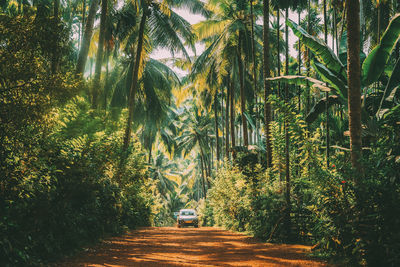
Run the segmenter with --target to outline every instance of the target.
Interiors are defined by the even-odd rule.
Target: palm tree
[[[133,70],[132,80],[128,99],[128,115],[123,144],[123,150],[126,151],[130,142],[131,134],[131,127],[133,119],[133,111],[139,77],[139,70],[141,66],[145,28],[147,22],[149,25],[149,34],[153,43],[154,47],[165,47],[169,48],[171,52],[182,51],[185,56],[189,58],[188,54],[182,40],[186,41],[189,45],[193,43],[193,36],[191,32],[190,24],[172,10],[170,6],[166,6],[165,3],[141,1],[142,15],[137,36],[138,43],[136,49],[135,64]],[[181,5],[182,5],[182,1],[176,1]],[[175,3],[172,1],[171,6]]]
[[[103,63],[104,44],[105,40],[106,26],[108,3],[108,1],[106,0],[101,0],[101,9],[100,28],[98,44],[98,48],[96,57],[95,74],[93,84],[93,88],[92,93],[93,91],[92,100],[92,108],[95,109],[97,108],[100,83],[101,70]]]
[[[84,34],[81,43],[81,49],[79,53],[76,69],[76,74],[81,75],[83,75],[87,59],[90,44],[93,32],[93,28],[95,16],[98,8],[99,0],[92,0],[90,6],[85,28]]]
[[[59,66],[59,58],[57,46],[58,45],[55,45],[53,53],[51,65],[51,70],[54,75],[58,70]],[[59,24],[60,20],[59,13],[60,4],[60,0],[55,0],[54,3],[53,8],[54,22],[55,24]],[[55,44],[59,43],[58,42],[58,36],[56,36],[57,39],[55,40],[54,41]]]
[[[213,129],[212,128],[212,123],[209,114],[204,111],[199,109],[195,104],[191,109],[186,111],[186,114],[183,119],[184,128],[180,136],[177,137],[177,141],[179,145],[183,148],[184,156],[187,156],[191,151],[195,149],[199,152],[200,156],[200,167],[202,175],[202,183],[204,196],[206,196],[206,178],[204,174],[207,172],[208,152],[210,150],[208,141],[207,143],[209,130]],[[209,183],[207,178],[208,187],[209,187]]]
[[[360,58],[359,54],[360,50],[360,16],[359,18],[360,6],[358,0],[346,0],[347,10],[346,18],[347,28],[347,42],[348,48],[347,65],[348,87],[348,104],[350,139],[351,159],[352,165],[360,174],[361,170],[361,155],[362,151],[361,126],[361,76]]]
[[[164,155],[164,154],[158,151],[156,157],[150,162],[152,163],[149,168],[150,178],[156,182],[157,189],[158,191],[164,199],[167,199],[169,194],[176,191],[174,190],[178,187],[178,183],[168,177],[178,176],[178,172],[174,171],[177,167],[176,163],[168,160]]]
[[[230,0],[228,1],[210,1],[207,6],[211,14],[209,20],[201,22],[194,26],[200,40],[208,41],[207,52],[204,56],[205,60],[213,53],[221,66],[220,68],[224,74],[230,73],[232,77],[236,77],[236,73],[238,73],[239,86],[240,90],[240,102],[243,132],[243,137],[244,145],[248,146],[248,133],[247,120],[245,114],[246,109],[245,86],[245,76],[247,73],[244,67],[245,60],[250,59],[247,55],[251,53],[251,30],[248,29],[249,23],[246,14],[248,6],[244,1],[240,2]],[[231,98],[231,105],[234,99]]]
[[[272,118],[271,113],[271,107],[268,101],[271,91],[270,84],[267,78],[270,77],[270,56],[269,45],[270,47],[269,38],[269,10],[270,0],[264,0],[263,5],[263,61],[264,69],[263,67],[264,89],[264,122],[266,142],[267,164],[267,168],[270,168],[272,165],[272,143],[270,137],[270,123]]]
[[[170,106],[173,88],[179,85],[180,81],[174,71],[161,62],[150,58],[145,65],[142,76],[139,82],[140,85],[137,93],[140,97],[135,102],[135,106],[133,113],[136,119],[133,126],[137,128],[142,125],[143,146],[148,150],[149,154],[148,160],[151,161],[152,148],[157,136],[161,135],[161,140],[171,154],[174,144],[170,141],[174,137],[167,136],[169,131],[176,134],[174,128],[173,121],[177,116]],[[120,77],[120,81],[116,85],[112,95],[111,104],[111,108],[125,108],[128,101],[128,97],[130,88],[130,83],[133,71],[134,60],[129,58],[128,63],[124,63],[124,68]]]

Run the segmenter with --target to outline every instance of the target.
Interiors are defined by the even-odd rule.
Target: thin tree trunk
[[[253,68],[253,79],[254,93],[256,105],[257,108],[257,97],[258,93],[257,78],[257,71],[255,47],[254,27],[254,23],[253,4],[253,0],[250,0],[250,5],[251,11],[250,9],[251,15],[251,42],[252,48]],[[256,123],[255,121],[256,127],[256,135],[258,132],[258,112],[256,112]]]
[[[217,165],[216,163],[217,169],[220,159],[220,153],[219,136],[218,117],[217,100],[217,92],[214,97],[214,109],[215,125],[216,143],[216,153]]]
[[[310,0],[308,0],[307,3],[307,32],[310,34],[311,27],[310,16],[311,13]],[[306,93],[306,114],[308,114],[310,110],[311,106],[310,95],[310,88],[307,88]],[[306,61],[307,77],[310,77],[310,51],[307,47],[306,49],[306,55],[307,53]]]
[[[229,148],[229,140],[230,136],[229,131],[229,112],[230,94],[230,88],[229,90],[230,84],[230,79],[228,74],[227,89],[226,99],[225,112],[225,133],[226,131],[225,140],[225,157],[228,159],[230,159]]]
[[[329,125],[329,106],[328,102],[329,98],[329,92],[326,92],[326,101],[325,105],[326,113],[326,163],[328,168],[329,166],[329,157],[330,141],[329,136],[330,138]],[[326,8],[326,0],[324,0],[323,5],[324,3],[324,26],[325,32],[324,36],[326,45],[328,42],[328,32],[327,25],[328,27]]]
[[[380,40],[380,36],[381,20],[381,8],[380,3],[379,1],[377,8],[378,15],[376,16],[378,17],[377,20],[378,20],[377,27],[377,39],[376,44],[379,44]]]
[[[104,91],[104,107],[105,113],[106,115],[107,107],[107,99],[108,95],[109,81],[109,65],[110,49],[107,45],[106,52],[106,70],[105,83],[103,93]]]
[[[150,165],[151,164],[152,154],[152,146],[150,143],[149,148],[148,164]]]
[[[221,115],[221,129],[222,133],[221,150],[221,160],[223,160],[225,156],[224,155],[224,145],[226,141],[225,132],[224,122],[226,118],[224,118],[224,90],[222,85],[221,88],[221,111],[220,109]]]
[[[331,28],[332,26],[331,32],[332,30],[332,49],[335,53],[335,35],[336,37],[335,32],[335,22],[336,20],[334,6],[333,9],[333,14],[332,23]]]
[[[358,0],[346,0],[347,12],[347,39],[348,49],[347,64],[348,86],[348,99],[350,142],[351,158],[352,166],[360,173],[362,173],[361,162],[360,164],[362,150],[361,125],[361,83],[360,79],[361,75],[359,54],[360,50],[360,25],[359,10],[360,8]]]
[[[263,65],[264,99],[264,122],[266,142],[266,148],[267,168],[272,167],[272,144],[270,134],[271,112],[271,106],[268,102],[271,91],[270,84],[266,79],[266,78],[270,77],[270,63],[269,30],[269,8],[270,0],[264,0],[263,5]],[[279,50],[278,53],[279,56]]]
[[[93,84],[93,89],[92,108],[96,110],[98,103],[98,99],[100,84],[101,73],[101,69],[103,64],[104,45],[105,35],[106,24],[107,14],[108,0],[101,0],[101,8],[100,29],[98,47],[96,58],[95,73]]]
[[[243,64],[241,56],[241,38],[239,38],[238,54],[237,59],[238,57],[239,78],[240,90],[241,113],[243,132],[243,138],[244,146],[248,147],[248,135],[247,122],[244,112],[245,114],[246,105],[244,87],[244,73]]]
[[[206,192],[205,181],[204,166],[204,162],[203,155],[200,156],[201,160],[201,165],[202,181],[203,193],[205,200],[206,198]]]
[[[236,146],[235,139],[235,119],[234,104],[234,100],[235,96],[233,79],[231,79],[230,88],[230,115],[231,133],[231,140],[232,156],[234,160],[236,158],[234,148]]]
[[[280,57],[280,11],[278,7],[277,14],[277,62],[277,76],[279,76],[281,75],[280,64],[281,66]],[[281,95],[281,93],[280,82],[278,82],[278,88],[277,93],[279,98]]]
[[[81,50],[80,50],[77,64],[76,69],[76,74],[81,75],[83,75],[88,55],[90,43],[92,37],[94,21],[98,6],[99,2],[99,0],[92,0],[89,10],[89,12],[86,23],[85,28],[84,35],[82,39],[81,46]]]
[[[82,20],[80,28],[81,30],[79,32],[79,50],[81,50],[81,46],[83,38],[85,26],[86,7],[86,0],[83,0],[82,7]]]
[[[92,79],[93,71],[93,59],[91,58],[89,58],[90,70],[89,74],[89,78]],[[90,92],[87,94],[90,95]]]
[[[324,26],[324,34],[325,40],[324,38],[326,45],[328,45],[327,42],[328,32],[327,25],[328,27],[327,19],[327,15],[326,8],[327,8],[326,4],[326,0],[323,0],[323,10]]]
[[[59,12],[60,0],[54,0],[54,7],[53,5],[54,11],[54,17],[58,19],[59,17]]]
[[[127,123],[124,136],[123,149],[125,152],[129,146],[131,135],[131,130],[133,118],[133,113],[135,97],[137,89],[138,78],[141,61],[142,52],[144,35],[144,30],[147,14],[147,10],[145,6],[139,27],[138,44],[136,53],[134,71],[132,77],[132,81],[129,94],[128,105],[128,116]]]
[[[298,75],[301,75],[301,42],[299,37],[298,44]],[[299,84],[298,89],[298,111],[300,114],[301,108],[301,87]],[[299,7],[298,12],[298,25],[300,25],[301,21],[301,12]]]
[[[337,16],[336,9],[334,6],[334,28],[336,43],[336,54],[338,57],[339,53],[339,42],[338,35],[337,20]]]
[[[18,14],[22,14],[22,0],[18,0]]]
[[[59,61],[58,42],[58,34],[56,34],[56,38],[54,41],[53,53],[51,63],[51,70],[52,74],[54,74],[58,71],[59,67]],[[55,0],[53,8],[54,8],[54,22],[57,26],[58,25],[60,21],[59,16],[59,12],[60,0]]]
[[[360,0],[360,29],[361,39],[362,37],[361,41],[362,47],[361,45],[361,50],[363,50],[363,40],[365,33],[365,24],[364,9],[364,5],[363,1],[365,0]]]
[[[290,217],[291,209],[290,190],[291,186],[290,181],[290,173],[289,144],[289,127],[287,119],[285,119],[285,154],[286,168],[285,172],[286,176],[286,205],[287,203],[286,212],[286,227],[289,240],[291,236],[291,221]],[[288,25],[286,24],[285,28],[286,54],[285,75],[289,74],[289,53]],[[288,83],[285,86],[285,103],[289,103]],[[285,13],[286,20],[288,20],[289,16],[287,7]]]

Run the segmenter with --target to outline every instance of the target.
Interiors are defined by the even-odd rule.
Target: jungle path
[[[133,231],[120,237],[116,237],[105,240],[99,245],[56,266],[328,266],[326,263],[310,259],[306,254],[310,247],[301,245],[293,245],[261,243],[247,236],[213,227],[191,228],[155,227],[148,227]]]

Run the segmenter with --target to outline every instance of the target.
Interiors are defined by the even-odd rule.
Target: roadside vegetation
[[[400,175],[400,44],[400,4],[396,1],[349,0],[245,1],[223,0],[137,0],[55,0],[25,1],[6,0],[0,3],[0,264],[6,266],[44,265],[106,236],[115,235],[140,226],[170,226],[175,224],[173,213],[182,208],[196,208],[204,225],[243,231],[269,242],[311,244],[314,254],[347,266],[400,266]],[[202,15],[203,20],[192,25],[181,13]],[[155,56],[158,51],[168,51],[172,56],[162,59]],[[202,44],[205,48],[196,52],[195,44]]]

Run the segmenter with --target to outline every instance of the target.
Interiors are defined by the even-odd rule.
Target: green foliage
[[[249,210],[251,203],[249,196],[246,192],[249,189],[246,183],[245,176],[235,168],[226,167],[219,171],[214,181],[214,186],[208,191],[210,205],[213,209],[213,218],[216,224],[217,225],[225,227],[229,229],[245,231],[246,220],[249,214]]]
[[[0,14],[0,41],[1,45],[0,52],[0,67],[1,71],[0,80],[0,135],[4,138],[17,138],[24,135],[24,130],[46,124],[46,116],[51,112],[53,107],[65,103],[78,91],[78,84],[69,70],[59,73],[50,74],[52,54],[53,49],[65,53],[69,50],[68,33],[63,27],[59,25],[43,28],[44,22],[40,22],[29,16],[19,17],[11,17]],[[59,40],[55,47],[49,44],[51,39],[55,39]],[[66,59],[59,59],[66,63]],[[37,122],[44,122],[38,125]]]
[[[120,160],[123,127],[120,121],[106,121],[89,109],[89,104],[81,97],[74,97],[82,88],[70,70],[69,60],[71,53],[68,33],[62,24],[54,24],[49,18],[26,15],[22,17],[11,17],[0,15],[0,36],[2,45],[0,51],[0,64],[2,71],[0,83],[0,178],[0,262],[6,266],[39,265],[96,240],[108,234],[118,233],[127,227],[132,228],[141,225],[149,225],[152,201],[152,197],[146,188],[147,171],[139,143],[135,143],[132,147],[125,167],[119,178],[115,177]],[[58,72],[52,73],[51,68],[55,52],[59,53],[58,61],[61,66]]]
[[[296,36],[300,38],[301,42],[305,44],[315,55],[319,61],[323,62],[325,66],[329,66],[328,67],[331,71],[337,75],[342,77],[346,77],[345,68],[343,64],[331,49],[320,39],[314,36],[309,34],[302,28],[294,22],[289,20],[285,23],[290,26]]]
[[[365,87],[378,80],[380,76],[384,71],[385,67],[394,48],[399,38],[400,34],[400,14],[398,14],[392,18],[378,45],[372,50],[365,60],[362,67],[362,81]]]
[[[146,179],[147,173],[139,143],[133,146],[120,180],[115,176],[119,162],[122,139],[122,131],[112,131],[115,125],[109,124],[104,126],[99,118],[89,114],[89,104],[78,96],[53,118],[54,129],[48,135],[41,132],[30,134],[30,150],[26,151],[10,146],[2,147],[9,151],[1,168],[2,177],[0,198],[2,203],[0,207],[2,217],[0,221],[1,241],[1,257],[4,264],[12,266],[18,265],[35,264],[55,258],[61,253],[67,253],[83,245],[109,234],[120,233],[126,227],[133,228],[137,226],[150,224],[151,195],[146,188],[147,184]]]

